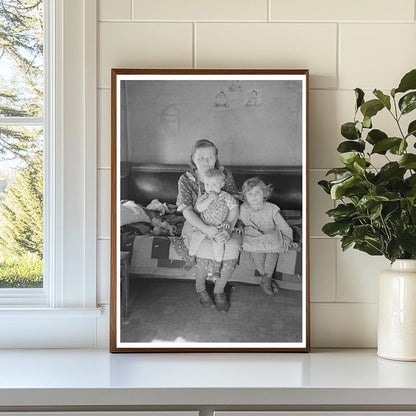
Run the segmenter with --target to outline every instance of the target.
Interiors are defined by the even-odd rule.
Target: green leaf
[[[355,88],[356,102],[356,111],[358,111],[358,110],[364,102],[364,96],[365,94],[363,90],[359,88]]]
[[[366,164],[366,160],[361,158],[360,158],[355,161],[354,160],[353,167],[354,171],[358,173],[362,174],[365,172]]]
[[[353,228],[353,232],[352,234],[356,241],[359,240],[364,241],[366,236],[367,236],[373,232],[372,227],[369,225],[358,225],[360,226],[356,226]]]
[[[332,186],[337,184],[342,183],[347,179],[354,177],[354,175],[352,174],[348,174],[350,175],[343,176],[334,180],[330,181],[330,185]]]
[[[416,120],[415,120],[411,122],[408,127],[408,136],[411,135],[415,136],[416,138]]]
[[[389,96],[384,94],[381,90],[374,89],[373,94],[381,101],[385,108],[386,107],[389,111],[391,108],[391,103],[390,98]]]
[[[416,202],[414,199],[412,206],[412,208],[410,210],[410,215],[412,219],[412,221],[415,225],[416,221],[416,206],[415,202]],[[414,197],[416,200],[416,195]]]
[[[416,207],[416,196],[415,194],[411,194],[413,195],[407,197],[407,199],[411,205],[412,207]],[[414,220],[416,220],[416,216],[412,215],[415,214],[413,208],[411,211],[411,215]]]
[[[406,229],[399,235],[398,240],[399,243],[402,248],[406,251],[412,254],[416,254],[416,228],[415,226],[411,226]]]
[[[389,136],[384,132],[383,131],[376,129],[374,129],[370,131],[367,136],[366,141],[373,145],[374,145],[381,140],[386,138]]]
[[[399,86],[396,90],[395,88],[395,93],[400,92],[404,93],[405,92],[412,89],[416,89],[416,69],[412,69],[411,71],[404,75],[400,82]]]
[[[362,124],[364,128],[372,128],[372,124],[371,117],[370,117],[366,115],[367,116],[364,116]]]
[[[350,204],[341,204],[339,205],[335,208],[327,211],[326,214],[330,217],[336,220],[352,216],[352,215],[356,214],[357,210],[353,204],[349,203]]]
[[[358,202],[363,196],[369,192],[369,187],[372,186],[369,182],[364,180],[361,175],[355,175],[343,180],[343,181],[333,185],[331,188],[331,199],[338,200],[345,196],[353,202]]]
[[[320,185],[326,193],[330,194],[330,185],[329,181],[323,180],[322,180],[318,182],[318,185]]]
[[[341,125],[341,135],[347,139],[350,140],[355,140],[360,138],[362,136],[358,128],[357,130],[357,123],[355,122],[348,122]]]
[[[337,235],[343,236],[347,233],[351,226],[351,223],[348,221],[338,221],[334,222],[325,224],[322,228],[322,231],[327,235],[331,237],[335,237]]]
[[[410,186],[416,185],[416,174],[414,174],[410,176],[406,179]]]
[[[331,175],[329,174],[344,175],[347,173],[351,172],[351,169],[350,169],[346,167],[341,167],[343,168],[335,168],[331,169],[326,172],[326,176]]]
[[[389,162],[381,168],[378,174],[379,178],[383,181],[388,181],[392,179],[393,178],[403,178],[404,175],[406,171],[406,169],[400,167],[399,163],[395,162]]]
[[[341,153],[349,152],[353,151],[362,152],[365,150],[365,142],[361,140],[357,141],[347,141],[341,142],[337,148],[337,151]]]
[[[376,115],[379,111],[383,109],[384,107],[383,103],[381,102],[377,99],[373,99],[373,100],[368,101],[363,104],[360,109],[365,118],[370,118]]]
[[[401,217],[402,220],[408,220],[409,218],[407,211],[407,210],[409,203],[409,202],[407,198],[401,198],[400,201],[400,207],[402,208]]]
[[[371,208],[370,209],[370,219],[374,220],[380,217],[382,212],[383,206],[380,202],[379,204],[377,204]]]
[[[339,199],[343,196],[345,195],[345,190],[349,188],[354,187],[358,181],[357,177],[352,176],[350,177],[342,180],[332,186],[330,194],[332,199]]]
[[[414,174],[407,178],[406,177],[405,183],[407,184],[408,188],[406,193],[404,194],[407,196],[416,196],[416,174]],[[415,218],[415,222],[416,224],[416,220]]]
[[[374,154],[384,154],[393,147],[395,146],[399,147],[401,143],[402,139],[394,137],[389,137],[379,141],[375,144],[371,153]]]
[[[361,210],[360,211],[365,213],[367,210],[373,207],[383,201],[387,201],[389,200],[387,197],[379,195],[364,195],[361,199],[357,205],[357,209]]]
[[[399,107],[402,114],[406,114],[412,111],[416,108],[416,92],[411,92],[403,96],[399,101]]]
[[[387,248],[387,255],[389,260],[393,261],[397,259],[397,258],[401,258],[403,253],[397,240],[398,239],[393,239],[388,243]]]
[[[356,152],[346,152],[339,155],[339,157],[340,161],[347,166],[352,167],[355,161],[357,161],[360,157],[358,153]]]
[[[407,169],[416,169],[416,155],[414,154],[408,153],[410,154],[406,154],[401,157],[398,162],[400,166],[401,167]]]
[[[386,205],[384,216],[385,221],[387,221],[392,220],[394,223],[396,218],[400,209],[398,203],[391,203],[393,204]]]
[[[343,251],[347,250],[349,248],[353,245],[354,241],[354,238],[351,236],[347,235],[347,236],[342,237],[341,242],[341,246]]]
[[[377,245],[376,247],[368,242],[356,242],[354,246],[354,248],[367,253],[368,254],[374,256],[382,255],[381,246],[378,249]]]
[[[404,139],[400,139],[400,143],[393,146],[389,149],[390,153],[398,155],[402,155],[406,149],[407,149],[408,145],[407,141]]]
[[[408,145],[406,140],[404,139],[403,138],[399,146],[399,150],[398,154],[400,155],[403,154],[404,150],[406,150],[406,149]]]

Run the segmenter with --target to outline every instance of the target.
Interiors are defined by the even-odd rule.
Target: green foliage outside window
[[[11,287],[42,287],[43,281],[42,261],[43,257],[43,126],[31,127],[33,117],[43,118],[43,97],[44,71],[43,48],[43,2],[39,0],[0,0],[0,117],[27,118],[28,122],[18,125],[4,123],[0,124],[0,288]]]

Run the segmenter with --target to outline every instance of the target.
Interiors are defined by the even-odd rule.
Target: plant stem
[[[401,113],[399,117],[398,115],[397,106],[395,98],[393,98],[394,107],[395,111],[395,115],[393,114],[391,110],[389,110],[389,112],[392,116],[396,122],[397,125],[399,129],[400,133],[405,140],[405,135],[404,135],[400,125],[399,119],[400,120],[402,114]]]

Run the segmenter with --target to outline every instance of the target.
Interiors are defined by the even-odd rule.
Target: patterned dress
[[[254,209],[245,201],[240,208],[240,219],[244,225],[243,250],[255,253],[279,253],[286,252],[293,240],[293,232],[291,228],[280,214],[280,208],[274,204],[269,202],[265,202],[260,209]]]
[[[177,209],[179,212],[188,207],[194,208],[199,195],[205,194],[205,188],[203,183],[198,180],[195,173],[190,170],[181,175],[178,182]],[[224,260],[233,260],[233,266],[238,258],[241,246],[241,239],[239,235],[234,232],[229,240],[225,244]],[[176,249],[185,259],[188,254],[193,228],[188,221],[185,221],[183,228],[181,237],[176,243]],[[234,196],[239,195],[232,175],[230,170],[221,166],[219,170],[222,170],[225,176],[225,183],[223,190]],[[212,241],[205,239],[196,256],[203,259],[214,259],[213,246]]]
[[[217,196],[201,214],[201,218],[207,225],[221,226],[227,218],[230,211],[234,208],[238,207],[238,205],[234,197],[233,197],[228,193],[222,190]],[[207,198],[208,198],[208,194],[204,194],[199,201],[202,202]]]
[[[201,212],[201,218],[205,224],[216,226],[218,230],[224,229],[227,223],[226,221],[229,214],[233,209],[238,208],[238,204],[234,197],[225,191],[221,191],[214,200],[209,203],[205,210]],[[195,255],[198,251],[201,243],[207,236],[200,230],[194,227],[194,231],[192,234],[189,245],[189,255]],[[220,242],[210,238],[213,244],[214,258],[216,262],[222,262],[224,254],[225,246],[224,242]],[[210,196],[206,193],[198,199],[201,203]]]

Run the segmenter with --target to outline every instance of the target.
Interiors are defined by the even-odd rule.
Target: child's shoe
[[[199,301],[204,308],[214,308],[215,306],[215,305],[211,297],[207,291],[208,290],[204,290],[201,292],[197,292],[197,297]]]
[[[268,295],[274,295],[274,293],[272,285],[272,278],[269,274],[265,273],[267,274],[263,274],[261,277],[260,287],[262,288],[263,292],[267,294]]]
[[[214,298],[215,306],[219,312],[223,313],[227,313],[230,307],[230,303],[227,298],[224,292],[219,294],[214,293]]]
[[[272,288],[273,294],[277,294],[279,291],[280,290],[277,284],[277,282],[272,279]]]

